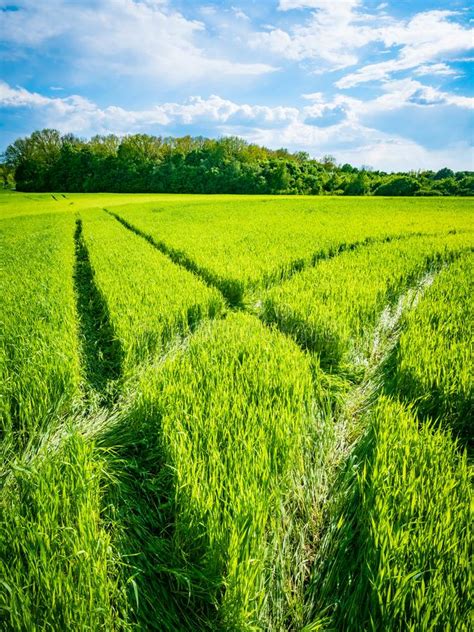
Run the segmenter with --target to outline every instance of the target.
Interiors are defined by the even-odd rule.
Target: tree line
[[[474,195],[474,172],[468,171],[455,172],[447,168],[431,171],[389,173],[369,168],[359,169],[348,164],[338,165],[332,156],[325,156],[319,160],[313,159],[305,152],[290,152],[285,149],[273,150],[250,143],[238,137],[211,139],[200,137],[163,137],[144,134],[137,134],[120,137],[113,135],[97,135],[86,141],[71,134],[62,135],[54,128],[32,132],[29,137],[16,139],[4,152],[1,171],[4,187],[15,186],[18,191],[97,192],[214,193],[271,194],[429,196],[455,195],[462,196]]]

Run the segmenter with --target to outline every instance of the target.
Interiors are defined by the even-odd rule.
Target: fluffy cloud
[[[473,167],[472,146],[467,142],[459,142],[452,146],[437,150],[429,150],[415,141],[399,136],[393,136],[363,125],[347,121],[329,128],[319,128],[297,121],[276,134],[274,130],[253,130],[246,135],[248,140],[272,147],[285,146],[294,150],[305,150],[313,155],[336,154],[339,163],[347,162],[354,165],[369,165],[375,168],[391,171],[401,171],[425,169],[437,170],[446,165],[455,170],[462,170]]]
[[[310,93],[302,96],[313,103],[305,107],[301,111],[307,123],[310,120],[318,126],[318,118],[334,117],[335,113],[342,114],[347,121],[363,123],[373,117],[395,112],[400,112],[407,109],[427,111],[442,106],[452,106],[465,110],[474,110],[474,98],[448,93],[423,84],[418,81],[409,79],[385,81],[382,85],[383,94],[370,100],[364,100],[348,96],[344,94],[338,94],[327,100],[322,93]],[[400,128],[403,128],[403,119],[400,117]]]
[[[11,106],[15,107],[32,106],[41,106],[49,104],[52,100],[39,94],[30,92],[21,87],[15,88],[10,87],[7,83],[0,81],[0,105],[6,107]]]
[[[387,81],[383,85],[385,94],[377,98],[365,105],[361,105],[362,110],[369,112],[374,109],[399,109],[407,104],[422,106],[439,105],[453,105],[461,108],[474,109],[474,98],[462,96],[445,92],[430,86],[425,85],[418,81],[409,79]]]
[[[129,110],[115,106],[101,108],[93,102],[75,94],[64,98],[43,96],[20,87],[14,88],[0,81],[0,107],[11,107],[15,108],[28,107],[41,112],[44,126],[57,128],[64,132],[72,132],[84,134],[96,132],[112,132],[121,133],[145,131],[158,127],[165,127],[172,124],[191,125],[204,123],[218,126],[223,124],[279,128],[298,118],[300,112],[297,108],[278,106],[273,107],[258,105],[238,104],[215,95],[205,99],[198,96],[189,98],[183,103],[164,103],[145,110]]]
[[[296,119],[299,113],[298,108],[279,106],[272,107],[257,105],[238,104],[215,95],[211,95],[207,100],[200,97],[191,97],[186,104],[166,104],[162,106],[163,110],[179,122],[190,124],[203,120],[220,123],[248,124],[278,127]]]
[[[390,77],[393,73],[415,69],[421,74],[447,74],[453,72],[446,63],[457,53],[473,49],[474,31],[456,22],[457,13],[452,11],[427,11],[418,13],[409,19],[395,19],[385,12],[385,5],[379,5],[377,15],[364,14],[362,2],[354,0],[280,0],[279,10],[285,11],[304,8],[314,10],[304,23],[299,23],[286,30],[282,28],[271,27],[266,31],[255,33],[251,40],[251,45],[256,48],[264,48],[286,59],[297,61],[309,61],[314,64],[313,69],[319,71],[321,64],[333,70],[357,64],[362,50],[370,44],[383,47],[383,52],[398,51],[391,59],[365,65],[340,79],[335,85],[339,88],[349,88],[365,82],[382,80]]]
[[[358,24],[355,10],[361,2],[357,0],[281,0],[279,6],[280,10],[287,11],[291,9],[304,8],[315,9],[310,18],[305,24],[298,24],[288,31],[278,28],[272,28],[267,32],[255,33],[249,43],[255,48],[263,48],[287,59],[299,61],[307,59],[321,61],[331,68],[341,68],[357,63],[356,50],[371,41],[371,26]]]
[[[230,60],[223,54],[206,52],[205,47],[198,45],[197,39],[204,41],[205,26],[202,22],[185,18],[182,14],[171,9],[165,1],[151,0],[104,0],[67,3],[62,0],[49,0],[45,3],[34,0],[19,0],[16,11],[0,11],[0,25],[3,43],[26,49],[39,48],[47,44],[52,45],[61,37],[66,54],[72,53],[72,63],[84,73],[92,73],[95,77],[111,73],[115,76],[145,76],[157,79],[165,79],[170,83],[179,83],[214,76],[255,76],[275,70],[271,65],[259,63],[246,63]]]
[[[448,59],[456,53],[473,49],[473,42],[474,30],[466,28],[450,20],[456,13],[449,11],[428,11],[416,15],[408,21],[394,24],[378,29],[374,33],[374,38],[382,42],[388,48],[396,46],[401,48],[397,57],[384,62],[369,64],[342,78],[335,85],[340,88],[347,88],[370,81],[385,79],[395,72],[426,67],[427,63],[444,59]],[[449,68],[444,64],[444,69]]]
[[[413,74],[417,76],[437,75],[446,76],[454,76],[458,77],[460,76],[457,71],[451,68],[445,63],[433,63],[429,64],[425,64],[420,66],[414,70]]]
[[[383,94],[367,102],[340,93],[329,99],[319,92],[303,95],[309,104],[299,108],[293,107],[242,104],[214,95],[208,98],[192,97],[181,103],[173,102],[165,103],[143,110],[129,110],[115,106],[101,108],[91,101],[76,95],[65,97],[48,97],[0,82],[0,108],[28,108],[40,117],[43,126],[55,127],[64,132],[73,132],[85,135],[96,133],[127,133],[138,132],[169,133],[170,126],[178,126],[184,134],[188,125],[197,128],[212,128],[214,134],[237,134],[251,141],[274,147],[286,146],[294,150],[304,149],[317,156],[334,152],[342,163],[348,161],[357,164],[371,164],[376,167],[386,169],[438,168],[446,164],[454,168],[467,168],[472,161],[471,149],[467,142],[454,139],[454,144],[443,149],[428,150],[411,138],[404,138],[401,129],[394,134],[383,133],[370,125],[372,119],[408,108],[421,112],[427,112],[439,106],[457,108],[460,113],[474,108],[474,99],[446,93],[413,80],[385,82]]]

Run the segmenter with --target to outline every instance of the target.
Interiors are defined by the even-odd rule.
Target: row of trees
[[[121,138],[114,135],[96,136],[87,141],[70,134],[62,135],[57,130],[45,129],[15,141],[6,150],[1,171],[4,186],[9,186],[13,178],[19,191],[102,192],[234,193],[375,195],[474,195],[474,172],[455,172],[446,168],[436,172],[430,171],[390,174],[365,168],[358,169],[348,164],[336,165],[334,157],[327,156],[320,160],[311,159],[306,152],[289,153],[286,149],[272,150],[249,143],[237,137],[227,137],[216,140],[199,137],[165,138],[142,134],[131,135]]]

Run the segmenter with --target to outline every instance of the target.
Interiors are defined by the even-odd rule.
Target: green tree
[[[386,182],[381,184],[375,191],[374,194],[378,196],[410,196],[420,189],[420,185],[418,181],[412,177],[408,176],[396,176]]]

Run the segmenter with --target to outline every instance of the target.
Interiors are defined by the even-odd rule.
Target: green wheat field
[[[473,514],[472,480],[474,227],[472,198],[420,198],[114,194],[25,194],[5,192],[0,195],[0,397],[2,474],[0,552],[0,620],[4,631],[89,631],[142,630],[173,631],[467,631],[471,629]]]

